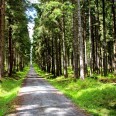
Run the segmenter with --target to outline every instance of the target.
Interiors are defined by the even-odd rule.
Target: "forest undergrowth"
[[[73,103],[82,109],[95,116],[116,116],[116,77],[112,76],[114,75],[109,74],[109,77],[104,77],[95,74],[93,77],[89,77],[85,78],[85,80],[78,79],[74,79],[73,76],[73,71],[70,69],[72,68],[68,68],[69,74],[69,78],[64,78],[64,76],[56,77],[58,78],[53,78],[53,75],[45,72],[41,70],[36,66],[35,65],[35,69],[38,74],[43,77],[47,79],[48,81],[48,82],[61,91],[70,99],[74,102]],[[95,77],[97,78],[94,78]]]
[[[0,116],[4,116],[5,113],[10,112],[10,111],[13,107],[12,102],[15,97],[16,97],[21,86],[22,81],[23,81],[26,76],[27,72],[29,71],[29,67],[26,67],[22,72],[18,72],[11,77],[7,77],[3,78],[2,79],[0,83]]]

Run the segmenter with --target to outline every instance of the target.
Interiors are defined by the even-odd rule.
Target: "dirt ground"
[[[33,68],[31,68],[29,73],[24,81],[22,88],[21,88],[17,97],[15,100],[14,105],[15,103],[15,111],[11,112],[5,116],[86,116],[86,114],[74,106],[69,99],[68,99],[60,92],[52,86],[45,80],[43,78],[39,77],[38,76],[35,72]]]

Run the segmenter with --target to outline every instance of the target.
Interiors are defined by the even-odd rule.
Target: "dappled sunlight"
[[[23,80],[27,73],[29,68],[25,68],[24,70],[26,70],[22,73],[23,72],[18,72],[18,73],[14,75],[17,77],[21,77],[19,78],[18,79],[18,80],[10,78],[6,78],[2,80],[2,83],[0,89],[1,93],[0,91],[0,116],[1,116],[11,108],[9,107],[13,107],[10,105],[9,104],[16,96],[18,92],[21,85],[22,80]]]
[[[63,111],[63,108],[62,110],[59,108],[52,107],[48,108],[44,111],[49,114],[49,113],[53,112],[51,113],[57,114],[57,110],[58,111],[60,111],[58,114],[63,114],[61,115],[66,114],[66,111]],[[68,108],[67,110],[69,110]]]
[[[16,93],[17,90],[18,92],[19,87],[17,87],[15,88],[10,91],[9,92],[5,91],[0,95],[0,97],[9,98],[9,96],[10,96],[15,93]]]
[[[98,115],[98,113],[103,116],[112,114],[115,112],[113,111],[115,107],[114,99],[115,101],[115,95],[116,94],[112,93],[116,91],[115,85],[113,88],[111,84],[104,84],[102,85],[94,88],[90,88],[83,90],[81,90],[73,95],[74,99],[76,99],[79,101],[76,101],[81,107],[89,109],[87,110],[93,114]],[[86,99],[86,103],[85,101]],[[81,101],[81,105],[80,103]],[[110,104],[111,103],[113,104]]]
[[[63,103],[62,105],[57,105],[59,106],[55,105],[50,106],[52,105],[42,105],[40,106],[39,104],[27,105],[22,105],[21,107],[15,106],[18,107],[16,112],[14,111],[15,112],[11,112],[11,114],[14,114],[27,116],[27,114],[30,115],[32,114],[32,116],[34,115],[35,116],[45,115],[50,116],[77,116],[75,114],[75,110],[74,112],[70,112],[72,109],[73,108],[69,106],[65,107],[64,106],[69,104],[65,103],[67,104]]]
[[[98,111],[99,111],[99,115],[102,116],[109,116],[110,114],[110,110],[109,110],[105,108],[101,109],[101,108],[94,109],[93,108],[89,109],[89,111],[90,112],[94,115],[98,115]]]
[[[102,83],[97,80],[97,82],[95,79],[87,78],[83,81],[79,79],[76,81],[75,81],[72,79],[67,79],[60,77],[59,77],[55,79],[49,79],[50,83],[52,84],[59,89],[69,97],[71,100],[82,108],[88,111],[90,114],[103,116],[107,116],[112,115],[110,116],[115,116],[116,112],[116,94],[116,86],[114,84],[110,83]]]
[[[45,89],[45,87],[35,86],[29,86],[31,87],[28,86],[26,87],[22,87],[20,91],[19,96],[26,95],[27,94],[31,94],[29,95],[33,94],[31,95],[36,94],[41,94],[44,93],[42,94],[49,93],[56,93],[56,89],[50,88],[50,86],[46,86],[46,87]],[[57,94],[63,94],[61,92],[57,92]],[[50,89],[46,91],[46,89],[47,88],[48,89]]]
[[[30,110],[38,108],[38,105],[37,104],[29,105],[31,104],[27,105],[22,105],[22,107],[18,107],[17,105],[18,109],[17,107],[18,113],[19,111]]]
[[[10,112],[9,116],[13,114],[23,116],[77,116],[77,114],[83,116],[85,115],[79,111],[77,111],[73,104],[72,104],[70,100],[69,100],[60,92],[44,80],[45,79],[39,78],[34,78],[35,73],[33,69],[32,69],[28,75],[30,77],[26,79],[23,84],[23,87],[21,88],[17,98],[15,101],[15,103],[16,111],[12,112]]]
[[[91,92],[95,94],[97,93],[94,91],[98,91],[96,92],[101,91],[104,89],[108,89],[106,88],[110,89],[111,86],[112,88],[111,84],[105,84],[101,86],[99,85],[98,87],[94,88],[90,88],[83,90],[79,91],[76,96],[80,97],[81,96],[85,94],[83,93],[91,93]]]

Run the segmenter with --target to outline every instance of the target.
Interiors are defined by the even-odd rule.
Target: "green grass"
[[[20,88],[21,84],[27,73],[29,69],[30,68],[25,68],[23,72],[17,72],[17,74],[13,75],[13,76],[12,78],[8,77],[6,77],[2,79],[2,83],[0,83],[0,116],[2,116],[7,112],[10,110],[11,106],[10,104],[13,99],[17,96],[18,91]]]
[[[96,80],[91,78],[86,78],[85,80],[81,80],[79,79],[75,80],[75,79],[70,77],[73,72],[72,73],[69,67],[69,78],[65,78],[62,76],[55,78],[57,79],[48,78],[51,74],[49,76],[49,74],[42,71],[36,67],[36,73],[37,71],[39,75],[43,74],[41,75],[46,78],[47,77],[47,80],[54,86],[61,91],[68,97],[78,106],[82,109],[86,110],[86,111],[94,116],[116,116],[116,84],[112,83],[103,83],[98,80],[100,79]]]
[[[34,65],[34,68],[37,74],[45,78],[53,78],[53,75],[50,73],[45,72],[43,71],[39,68],[38,67],[35,63]]]

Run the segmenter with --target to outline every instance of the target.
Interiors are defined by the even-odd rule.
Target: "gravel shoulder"
[[[7,116],[87,116],[87,114],[86,114],[74,106],[69,99],[68,99],[60,92],[52,86],[45,80],[43,78],[39,77],[38,76],[35,72],[33,68],[31,68],[29,74],[28,74],[26,79],[25,79],[21,89],[20,90],[18,95],[14,102],[14,105],[16,110],[6,115]]]

